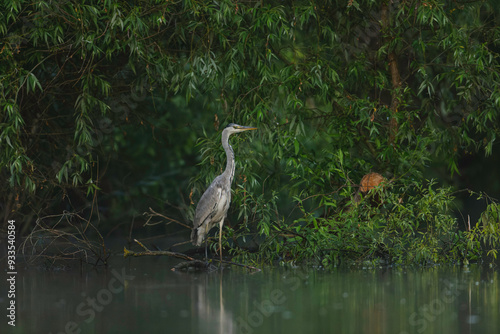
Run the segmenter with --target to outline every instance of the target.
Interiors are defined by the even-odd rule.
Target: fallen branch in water
[[[124,257],[128,257],[130,256],[134,257],[143,256],[169,256],[178,258],[190,261],[188,262],[183,262],[173,268],[174,271],[180,269],[186,269],[190,267],[194,268],[199,269],[203,267],[208,270],[210,265],[209,263],[199,260],[193,258],[189,256],[182,253],[167,251],[154,251],[149,249],[136,239],[133,240],[140,245],[145,251],[143,252],[137,252],[129,250],[126,248],[124,248]],[[261,269],[251,266],[233,262],[214,258],[213,261],[229,265],[239,266],[248,269],[257,271],[261,271]]]

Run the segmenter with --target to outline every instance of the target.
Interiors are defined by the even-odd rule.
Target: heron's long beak
[[[244,126],[238,126],[237,129],[241,131],[255,130],[257,129],[256,127]]]

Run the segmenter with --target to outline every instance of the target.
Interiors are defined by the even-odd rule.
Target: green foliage
[[[467,233],[468,241],[467,247],[470,252],[474,254],[477,258],[481,257],[480,250],[485,249],[487,254],[486,255],[491,257],[496,260],[500,249],[500,204],[493,202],[487,206],[487,209],[482,214],[476,225]]]
[[[417,264],[427,265],[439,263],[464,263],[481,260],[485,253],[495,259],[500,246],[498,210],[498,203],[491,204],[482,216],[475,228],[465,231],[460,229],[455,218],[450,215],[454,197],[450,189],[437,188],[432,180],[425,186],[415,182],[406,185],[396,182],[384,190],[380,188],[370,193],[359,201],[351,201],[350,197],[344,198],[345,192],[313,196],[303,200],[296,198],[301,214],[299,218],[292,221],[271,219],[264,228],[259,229],[258,234],[266,236],[257,253],[250,253],[244,248],[233,247],[232,253],[239,259],[256,262],[304,262],[329,267],[354,263],[375,265],[388,264],[412,265]],[[314,202],[315,210],[311,211],[307,202]]]
[[[472,151],[492,155],[499,128],[498,8],[488,2],[458,2],[449,0],[409,1],[221,1],[141,1],[84,1],[25,1],[3,2],[0,6],[0,178],[8,181],[1,194],[7,212],[23,214],[29,225],[31,216],[90,207],[98,200],[100,209],[109,213],[108,219],[125,220],[147,210],[152,202],[189,222],[196,200],[225,163],[217,130],[229,121],[259,127],[259,132],[232,139],[237,158],[237,176],[226,241],[241,256],[253,256],[237,245],[240,239],[258,246],[265,259],[313,259],[331,265],[342,259],[374,259],[379,257],[400,263],[422,263],[465,258],[462,239],[471,235],[458,230],[449,210],[452,199],[449,189],[425,185],[430,163],[443,161],[452,175],[460,172],[459,158]],[[395,181],[382,206],[347,205],[360,178],[374,170]],[[477,252],[484,241],[473,238],[469,252]],[[317,210],[325,210],[334,216],[320,217]]]

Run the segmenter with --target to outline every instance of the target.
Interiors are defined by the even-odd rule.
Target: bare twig
[[[152,226],[157,224],[159,223],[149,223],[152,218],[155,217],[160,217],[168,221],[167,225],[173,222],[178,224],[189,229],[191,229],[191,227],[177,220],[163,215],[155,211],[150,207],[150,209],[149,207],[150,212],[144,212],[143,215],[149,217],[144,225],[145,226]]]
[[[79,260],[89,264],[98,265],[99,263],[106,264],[109,255],[106,249],[101,235],[95,226],[77,213],[63,212],[62,214],[45,216],[36,220],[34,228],[21,244],[19,252],[27,256],[28,262],[34,262],[38,260],[48,260],[54,263],[58,261]],[[100,242],[89,239],[87,232],[88,228],[94,231],[100,237]]]

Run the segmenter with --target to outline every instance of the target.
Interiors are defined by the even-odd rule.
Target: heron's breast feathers
[[[205,236],[210,230],[213,227],[218,223],[225,218],[231,199],[231,192],[230,187],[225,187],[223,183],[220,182],[216,179],[205,192],[202,196],[197,206],[193,223],[192,242],[197,245],[201,244]]]

